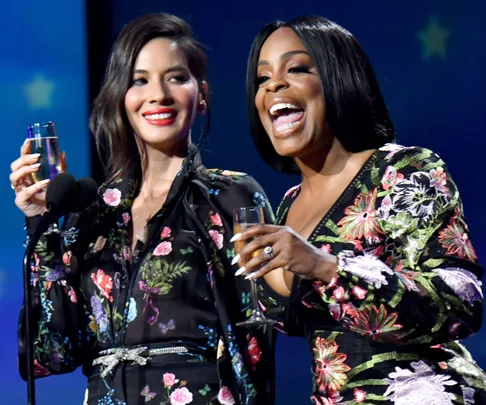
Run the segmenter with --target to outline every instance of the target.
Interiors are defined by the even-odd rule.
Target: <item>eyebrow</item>
[[[165,73],[170,73],[176,71],[182,71],[187,72],[188,70],[187,68],[182,65],[177,65],[172,67],[171,67],[164,72]],[[146,70],[142,69],[135,69],[133,72],[133,74],[148,74],[150,73]]]
[[[309,54],[307,51],[301,50],[295,50],[284,53],[280,56],[280,60],[282,60],[286,59],[291,56],[299,54],[304,54],[309,56]],[[257,66],[265,65],[269,64],[268,61],[263,60],[258,62]]]

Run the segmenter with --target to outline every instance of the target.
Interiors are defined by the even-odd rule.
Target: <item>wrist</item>
[[[326,283],[330,283],[332,279],[336,276],[338,268],[337,264],[338,260],[336,256],[327,254],[323,257],[321,259],[317,265],[315,270],[314,279]]]

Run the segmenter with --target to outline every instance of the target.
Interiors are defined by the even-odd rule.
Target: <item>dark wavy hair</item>
[[[111,180],[117,179],[133,169],[140,170],[147,162],[142,161],[136,141],[124,107],[124,98],[130,87],[135,62],[140,51],[151,40],[157,38],[166,38],[177,42],[183,51],[188,61],[188,68],[199,84],[199,90],[207,105],[206,114],[206,123],[199,143],[200,147],[205,142],[208,133],[210,120],[208,95],[205,91],[203,85],[207,75],[207,59],[206,54],[202,46],[193,36],[191,28],[185,21],[173,15],[162,13],[153,13],[140,16],[126,25],[120,33],[113,46],[101,90],[94,102],[90,120],[90,128],[95,138],[98,152],[101,158],[106,153],[103,163],[107,177]]]
[[[321,81],[325,100],[326,120],[331,133],[338,139],[347,151],[356,152],[379,147],[395,139],[395,130],[370,61],[361,45],[352,34],[337,24],[321,16],[298,17],[287,22],[278,21],[267,24],[259,33],[253,43],[248,62],[246,83],[247,101],[251,134],[258,151],[266,163],[276,170],[288,173],[301,173],[293,158],[278,155],[262,125],[255,104],[255,96],[258,90],[257,77],[257,65],[261,49],[266,40],[273,32],[282,27],[291,28],[297,35],[307,50],[316,68]]]

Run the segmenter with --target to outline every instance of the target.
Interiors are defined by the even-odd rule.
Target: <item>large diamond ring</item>
[[[267,255],[268,259],[268,260],[272,260],[274,256],[273,252],[273,248],[270,246],[266,246],[263,250],[263,252]]]

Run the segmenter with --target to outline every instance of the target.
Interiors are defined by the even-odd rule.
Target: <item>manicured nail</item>
[[[234,242],[241,238],[242,234],[243,233],[238,233],[234,235],[230,240],[230,242]]]
[[[252,273],[248,275],[244,278],[247,280],[251,280],[255,278],[256,277],[256,273]]]
[[[38,159],[41,155],[42,154],[36,153],[34,154],[32,154],[28,157],[33,160],[34,160]]]
[[[39,182],[41,184],[46,184],[50,182],[50,179],[46,179]]]
[[[36,163],[29,166],[33,169],[40,167],[41,165],[40,163]]]
[[[241,267],[240,269],[235,272],[235,276],[239,276],[245,273],[246,269],[245,267]]]
[[[240,258],[240,254],[237,254],[233,259],[231,263],[231,265],[234,265],[239,262]]]

